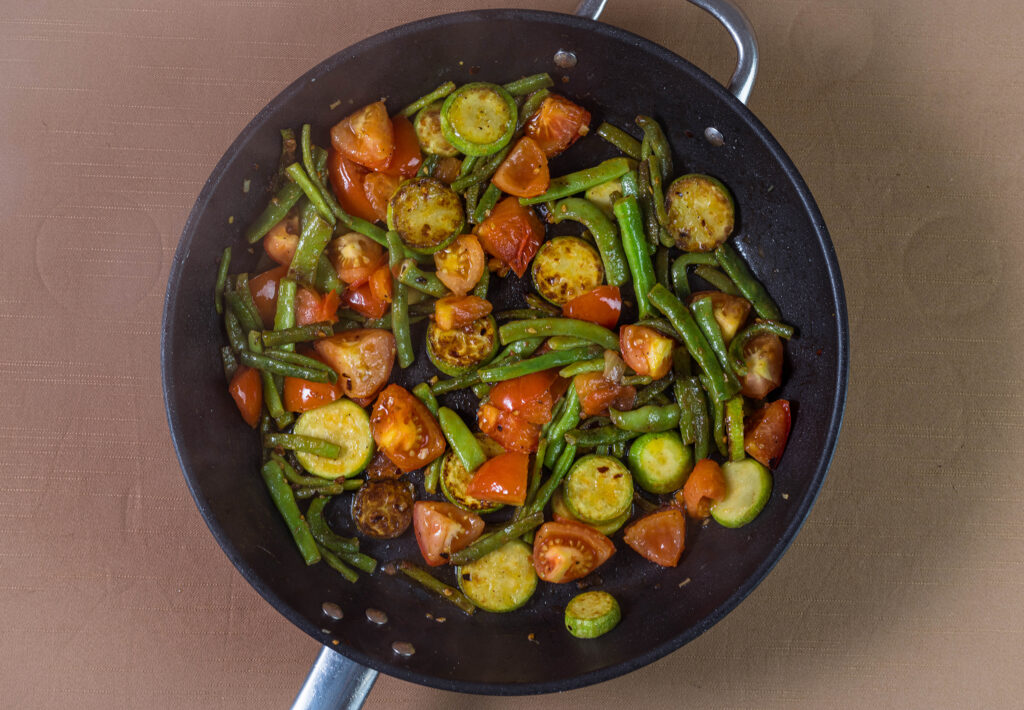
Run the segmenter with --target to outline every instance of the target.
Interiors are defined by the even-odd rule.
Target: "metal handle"
[[[359,710],[365,701],[378,675],[377,671],[362,666],[328,647],[323,647],[307,678],[292,705],[290,710]]]
[[[753,28],[742,11],[728,0],[687,0],[713,16],[726,28],[735,43],[737,51],[737,64],[727,88],[741,103],[747,103],[756,78],[759,56],[757,43]],[[576,15],[594,20],[598,20],[608,0],[581,0],[575,11]]]

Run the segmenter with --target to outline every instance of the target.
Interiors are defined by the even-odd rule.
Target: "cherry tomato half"
[[[277,306],[277,291],[280,279],[287,275],[288,266],[282,265],[269,270],[249,279],[249,288],[265,328],[273,328]]]
[[[394,137],[394,151],[388,166],[381,171],[391,175],[403,177],[414,177],[423,161],[418,139],[413,126],[409,119],[399,115],[391,119]]]
[[[340,399],[343,395],[341,386],[336,384],[313,382],[304,379],[292,377],[285,377],[283,389],[283,403],[286,410],[292,412],[299,413],[314,409]]]
[[[480,536],[484,528],[484,522],[478,515],[461,509],[448,502],[430,501],[417,501],[413,507],[413,526],[415,535],[421,554],[428,565],[435,566],[445,564],[451,554],[464,548]]]
[[[379,329],[352,329],[318,341],[313,346],[319,356],[339,374],[338,384],[345,396],[355,399],[371,397],[387,382],[395,360],[396,348],[394,336],[390,331]]]
[[[450,330],[466,326],[491,313],[493,306],[489,301],[473,295],[451,296],[438,299],[435,304],[434,318],[438,327],[444,330]]]
[[[753,337],[743,348],[743,356],[748,370],[747,375],[741,378],[742,394],[753,399],[762,399],[781,384],[783,360],[783,346],[780,338],[770,332]]]
[[[249,426],[255,428],[259,423],[262,404],[262,381],[259,371],[240,364],[229,385],[229,392],[236,404],[243,418]]]
[[[631,524],[624,530],[623,541],[645,558],[663,567],[676,567],[684,549],[685,537],[685,518],[681,511],[676,508],[669,508],[646,515]]]
[[[710,514],[710,508],[712,504],[724,498],[727,492],[725,478],[718,463],[711,459],[702,459],[696,463],[681,491],[677,491],[674,497],[677,503],[682,503],[687,513],[691,518],[702,519],[707,518]]]
[[[589,131],[590,113],[565,97],[556,94],[552,94],[545,98],[537,112],[530,117],[526,125],[526,134],[534,139],[549,158],[561,153]]]
[[[576,580],[590,573],[606,561],[615,551],[614,543],[607,537],[588,526],[572,522],[548,522],[541,526],[535,535],[533,556],[535,569],[541,580],[554,583],[562,583]]]
[[[359,286],[346,289],[342,298],[347,307],[368,318],[382,318],[388,310],[388,303],[375,296],[374,292],[369,283],[364,283]]]
[[[424,467],[442,454],[446,446],[445,439],[435,418],[421,401],[399,385],[391,384],[378,395],[371,417],[374,440],[382,452],[402,471],[408,472]]]
[[[367,199],[364,188],[364,179],[368,173],[366,169],[349,160],[339,151],[331,149],[328,156],[328,175],[334,193],[340,205],[347,213],[360,218],[372,221],[377,219],[375,211]]]
[[[332,291],[322,296],[314,290],[299,286],[296,296],[296,309],[295,322],[297,326],[308,325],[314,323],[327,321],[333,323],[338,321],[337,312],[341,302],[340,298],[336,292]]]
[[[524,505],[527,493],[527,481],[529,473],[529,455],[525,453],[507,452],[487,460],[474,474],[466,489],[468,495],[483,501],[516,505]]]
[[[534,197],[542,194],[548,189],[550,182],[550,174],[546,155],[537,142],[525,135],[518,142],[499,167],[491,181],[505,193],[519,197]]]
[[[619,330],[620,346],[625,363],[639,375],[649,376],[653,379],[659,379],[667,375],[672,366],[672,357],[675,341],[651,328],[639,325],[626,325]]]
[[[328,245],[327,250],[328,257],[334,266],[339,278],[347,284],[357,286],[367,281],[372,273],[387,260],[383,247],[364,235],[357,232],[350,232],[334,238]]]
[[[478,410],[478,425],[481,431],[497,442],[508,451],[523,453],[529,453],[537,450],[540,434],[540,427],[532,424],[520,417],[510,412],[504,411],[488,403],[483,403]]]
[[[486,264],[483,248],[475,234],[460,235],[451,245],[433,254],[437,276],[452,293],[459,296],[467,294],[480,280],[483,275]]]
[[[331,138],[332,146],[350,160],[370,170],[382,170],[388,167],[395,149],[395,141],[394,128],[383,101],[378,101],[359,109],[343,119],[331,129]]]
[[[513,270],[520,278],[525,274],[530,262],[536,254],[544,235],[544,228],[536,214],[530,207],[520,205],[517,197],[511,196],[498,202],[488,217],[476,227],[475,231],[484,249]]]
[[[777,464],[785,449],[791,427],[791,417],[790,404],[787,400],[781,399],[764,406],[748,418],[745,425],[744,448],[747,454],[764,465],[773,468]]]
[[[636,387],[619,385],[609,381],[599,372],[577,374],[574,379],[575,389],[580,400],[582,413],[587,416],[595,416],[606,412],[609,407],[614,405],[616,409],[625,410],[632,409],[636,395]]]
[[[497,383],[490,392],[488,401],[499,409],[516,415],[533,425],[543,425],[551,420],[554,404],[568,387],[568,381],[558,376],[556,368],[515,378]]]
[[[299,240],[298,227],[298,218],[285,218],[271,229],[262,240],[264,250],[275,263],[282,265],[290,265]]]
[[[615,286],[604,285],[598,287],[571,300],[563,305],[563,316],[579,319],[598,324],[613,330],[617,326],[622,307],[622,302],[619,287]]]

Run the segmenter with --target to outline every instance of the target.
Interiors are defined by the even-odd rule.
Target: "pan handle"
[[[360,710],[378,676],[377,671],[362,666],[330,648],[325,646],[321,650],[305,682],[291,706],[291,710]]]
[[[758,47],[753,28],[743,12],[729,0],[688,0],[693,4],[706,11],[714,17],[727,29],[737,48],[737,64],[727,88],[743,104],[747,103],[756,78],[759,59]],[[576,15],[597,21],[608,0],[581,0],[575,11]]]

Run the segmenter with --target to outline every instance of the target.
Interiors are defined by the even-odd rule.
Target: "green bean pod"
[[[413,259],[405,259],[400,262],[398,269],[398,281],[407,286],[435,298],[442,298],[452,294],[434,273],[421,270]]]
[[[633,407],[639,407],[652,401],[659,395],[670,387],[671,387],[674,381],[674,377],[671,371],[668,375],[647,385],[637,393]]]
[[[610,417],[614,426],[625,431],[642,433],[667,431],[678,427],[680,416],[679,405],[673,404],[663,406],[655,405],[646,405],[633,410],[621,411],[614,408],[609,409]]]
[[[217,275],[215,283],[215,309],[217,314],[220,315],[224,313],[223,302],[223,297],[227,282],[228,272],[231,260],[231,247],[229,246],[223,250],[219,263]]]
[[[288,270],[288,277],[306,286],[313,286],[320,257],[332,236],[331,225],[322,219],[311,203],[302,212],[302,226],[298,242]]]
[[[545,370],[563,366],[588,356],[591,351],[589,347],[584,349],[554,351],[513,363],[504,364],[479,370],[480,381],[486,383],[494,383],[503,381]]]
[[[624,252],[632,274],[635,293],[640,318],[648,318],[651,314],[651,306],[648,296],[650,289],[657,283],[643,233],[642,219],[636,197],[627,196],[614,201],[613,211],[618,220]]]
[[[304,194],[302,188],[295,183],[290,182],[283,185],[272,198],[265,209],[245,232],[245,238],[250,244],[254,244],[266,235],[275,225],[281,221]]]
[[[237,371],[238,367],[238,362],[231,347],[229,346],[223,346],[220,351],[221,353],[223,370],[226,378],[229,383],[233,378]]]
[[[422,402],[435,417],[438,415],[439,407],[439,403],[429,385],[424,382],[420,382],[412,389],[412,393]]]
[[[469,546],[452,554],[449,559],[449,564],[461,566],[476,560],[533,530],[544,522],[543,513],[536,511],[512,521],[504,527],[494,532],[482,536]]]
[[[237,317],[230,308],[225,311],[224,318],[225,328],[230,346],[234,351],[239,351],[248,349],[248,344],[246,335],[241,326]]]
[[[630,170],[630,165],[626,157],[617,157],[605,161],[593,167],[551,179],[548,190],[543,194],[533,197],[519,199],[521,205],[531,205],[552,200],[558,200],[584,191],[590,188],[616,178],[620,177]]]
[[[333,335],[333,324],[329,321],[322,321],[306,325],[290,327],[271,331],[265,330],[261,331],[261,341],[264,347],[277,347],[289,344],[309,342]]]
[[[711,437],[720,455],[726,456],[727,452],[725,428],[724,402],[711,397],[709,402],[711,410]],[[702,374],[699,378],[705,390],[710,391],[706,375]]]
[[[742,395],[736,395],[725,402],[724,415],[729,461],[739,461],[745,458],[743,413],[744,407],[744,400]]]
[[[597,135],[629,157],[638,161],[641,159],[641,142],[621,129],[607,122],[603,122],[596,130]]]
[[[285,478],[280,466],[271,460],[262,466],[261,473],[272,500],[285,521],[294,540],[307,565],[315,564],[321,560],[321,555],[308,525],[299,510],[293,493]]]
[[[672,279],[675,292],[678,298],[683,299],[689,296],[691,292],[688,281],[687,268],[694,265],[700,265],[713,266],[718,263],[714,255],[709,253],[693,252],[695,253],[684,253],[673,262],[672,269]]]
[[[619,338],[608,329],[596,324],[576,319],[551,317],[526,321],[514,321],[501,326],[498,333],[503,345],[526,338],[547,337],[562,335],[580,338],[597,344],[606,349],[617,351],[619,347]]]
[[[557,203],[548,218],[550,222],[557,224],[567,219],[583,224],[593,236],[604,265],[606,283],[615,286],[621,286],[628,280],[629,275],[625,253],[614,224],[608,218],[594,203],[582,198],[566,198]]]
[[[443,599],[451,603],[467,614],[471,615],[475,612],[476,608],[472,601],[460,590],[445,583],[435,577],[426,570],[406,560],[402,560],[397,563],[398,570],[411,579]]]
[[[784,339],[790,339],[794,334],[794,328],[783,323],[772,321],[757,321],[738,332],[734,337],[729,346],[728,357],[730,365],[737,376],[742,377],[747,376],[748,370],[743,354],[743,350],[749,341],[762,334],[773,334]]]
[[[554,83],[551,77],[548,73],[544,72],[524,77],[503,85],[506,91],[515,96],[526,95],[538,90],[551,87]]]
[[[565,447],[565,434],[580,425],[581,405],[573,383],[569,387],[563,399],[565,405],[557,419],[553,418],[547,436],[549,443],[544,458],[544,465],[548,468],[553,470],[558,458]]]
[[[272,374],[303,379],[313,382],[324,383],[333,383],[337,381],[337,372],[331,378],[331,372],[295,364],[279,358],[246,350],[239,351],[239,358],[244,365]]]
[[[312,205],[314,205],[322,218],[332,226],[337,223],[337,218],[326,201],[322,192],[316,186],[301,164],[296,162],[286,167],[286,173],[300,188]]]
[[[726,383],[732,389],[738,391],[740,387],[729,361],[728,353],[720,327],[714,315],[710,297],[704,297],[694,301],[690,306],[696,322],[706,338],[722,367]]]
[[[730,295],[740,295],[739,290],[728,276],[720,270],[712,266],[702,265],[698,265],[694,270],[695,274],[710,284],[716,289]]]
[[[766,320],[777,321],[781,320],[781,312],[765,288],[754,276],[740,255],[727,241],[716,248],[714,254],[719,264],[746,299],[750,301],[757,315]]]
[[[341,453],[341,449],[337,444],[318,438],[295,434],[281,433],[272,433],[265,435],[264,444],[267,448],[279,448],[302,452],[333,459],[338,458]]]
[[[603,426],[590,429],[573,429],[566,433],[565,438],[567,443],[575,446],[580,449],[606,444],[613,444],[619,441],[628,441],[636,437],[638,433],[613,426]]]
[[[539,109],[544,100],[550,93],[547,88],[542,88],[530,94],[525,100],[518,113],[517,122],[517,132],[522,131],[528,121]]]
[[[396,278],[394,283],[393,296],[391,307],[392,325],[392,332],[395,338],[398,364],[403,369],[409,367],[413,362],[415,357],[412,343],[408,309],[408,296],[405,284]],[[393,273],[397,270],[403,257],[404,246],[397,232],[389,230],[387,237],[389,256],[389,266]]]
[[[274,331],[292,329],[295,325],[297,282],[293,279],[286,277],[279,280],[277,292],[277,303],[274,324]],[[280,346],[286,350],[294,350],[294,344],[284,343]]]
[[[487,459],[479,442],[459,415],[448,407],[440,407],[437,416],[443,433],[449,445],[467,472],[475,472]]]
[[[493,209],[502,195],[502,191],[493,183],[489,183],[487,188],[479,199],[473,213],[473,223],[478,224],[484,221]]]
[[[411,117],[425,107],[437,101],[445,98],[456,89],[455,83],[451,81],[446,81],[431,92],[419,98],[401,110],[399,114],[407,118]]]
[[[575,375],[590,372],[602,372],[605,367],[605,361],[603,355],[602,357],[579,361],[566,366],[559,371],[560,376],[566,378],[574,377]]]
[[[652,154],[656,158],[659,168],[659,180],[668,180],[674,172],[670,144],[660,124],[654,119],[648,116],[638,115],[635,122],[644,131],[645,141],[649,143]]]

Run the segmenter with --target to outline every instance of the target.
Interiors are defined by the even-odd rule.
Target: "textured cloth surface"
[[[846,419],[831,474],[802,532],[772,574],[743,604],[697,641],[631,675],[571,693],[527,699],[460,696],[380,677],[367,708],[618,708],[641,701],[652,707],[1019,707],[1024,693],[1024,523],[1021,518],[1022,382],[1015,365],[1024,344],[1024,166],[1023,15],[1016,0],[910,2],[786,0],[740,0],[758,32],[762,64],[750,105],[793,158],[820,204],[843,269],[852,327],[852,372]],[[170,262],[190,206],[218,158],[253,115],[298,75],[344,46],[402,22],[486,3],[238,0],[59,0],[46,3],[6,3],[0,10],[0,217],[4,254],[0,262],[0,366],[5,404],[0,422],[0,705],[12,708],[279,708],[290,703],[319,647],[255,594],[224,556],[192,503],[171,448],[159,385],[160,313]],[[735,54],[725,32],[700,11],[678,0],[611,1],[602,19],[661,43],[726,81]],[[571,12],[570,0],[545,8]]]

